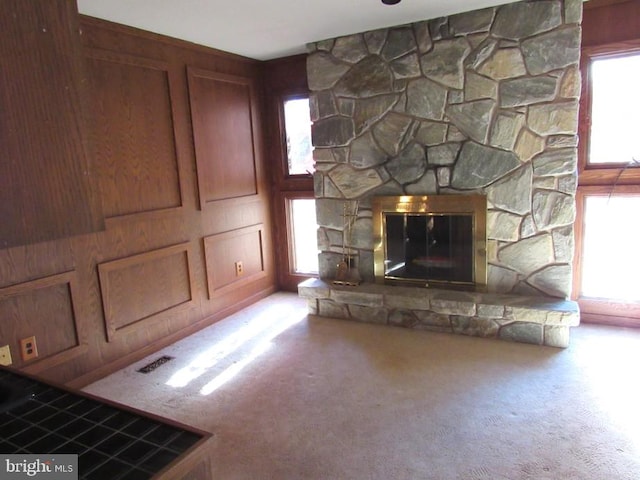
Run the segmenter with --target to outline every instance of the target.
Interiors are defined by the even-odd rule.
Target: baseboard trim
[[[640,328],[640,319],[636,318],[620,316],[615,316],[582,312],[581,313],[581,323],[590,324],[597,324],[609,326]]]

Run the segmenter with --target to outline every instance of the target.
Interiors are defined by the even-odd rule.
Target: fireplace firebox
[[[373,198],[374,255],[376,283],[419,285],[469,289],[481,291],[486,290],[486,197],[482,195],[430,195],[426,196],[382,196]]]

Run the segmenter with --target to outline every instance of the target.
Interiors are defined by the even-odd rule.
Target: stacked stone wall
[[[538,0],[511,4],[323,41],[309,45],[308,67],[316,167],[315,179],[321,278],[331,279],[343,253],[343,202],[358,202],[358,216],[348,241],[348,252],[355,255],[362,279],[373,282],[373,259],[371,201],[373,195],[486,194],[488,199],[488,287],[490,292],[562,297],[570,295],[574,244],[572,225],[575,217],[578,100],[580,92],[579,54],[582,7],[581,0]]]

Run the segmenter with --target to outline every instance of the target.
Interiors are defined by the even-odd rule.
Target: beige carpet
[[[246,479],[425,479],[514,480],[518,479],[635,480],[640,479],[640,330],[585,325],[572,330],[571,346],[566,350],[335,320],[306,317],[306,305],[293,294],[279,293],[92,385],[86,391],[214,432],[213,462],[217,478],[225,480]],[[137,373],[136,369],[164,354],[177,357],[148,374]]]

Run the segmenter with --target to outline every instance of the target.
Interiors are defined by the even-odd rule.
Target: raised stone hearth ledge
[[[487,338],[496,338],[518,342],[564,348],[569,346],[570,327],[579,325],[579,308],[576,302],[542,297],[532,297],[504,294],[494,294],[414,287],[406,287],[371,284],[365,284],[355,287],[335,286],[318,279],[309,279],[298,286],[299,296],[308,300],[309,314],[325,317],[354,320],[364,322],[391,325],[438,332],[454,333]]]

